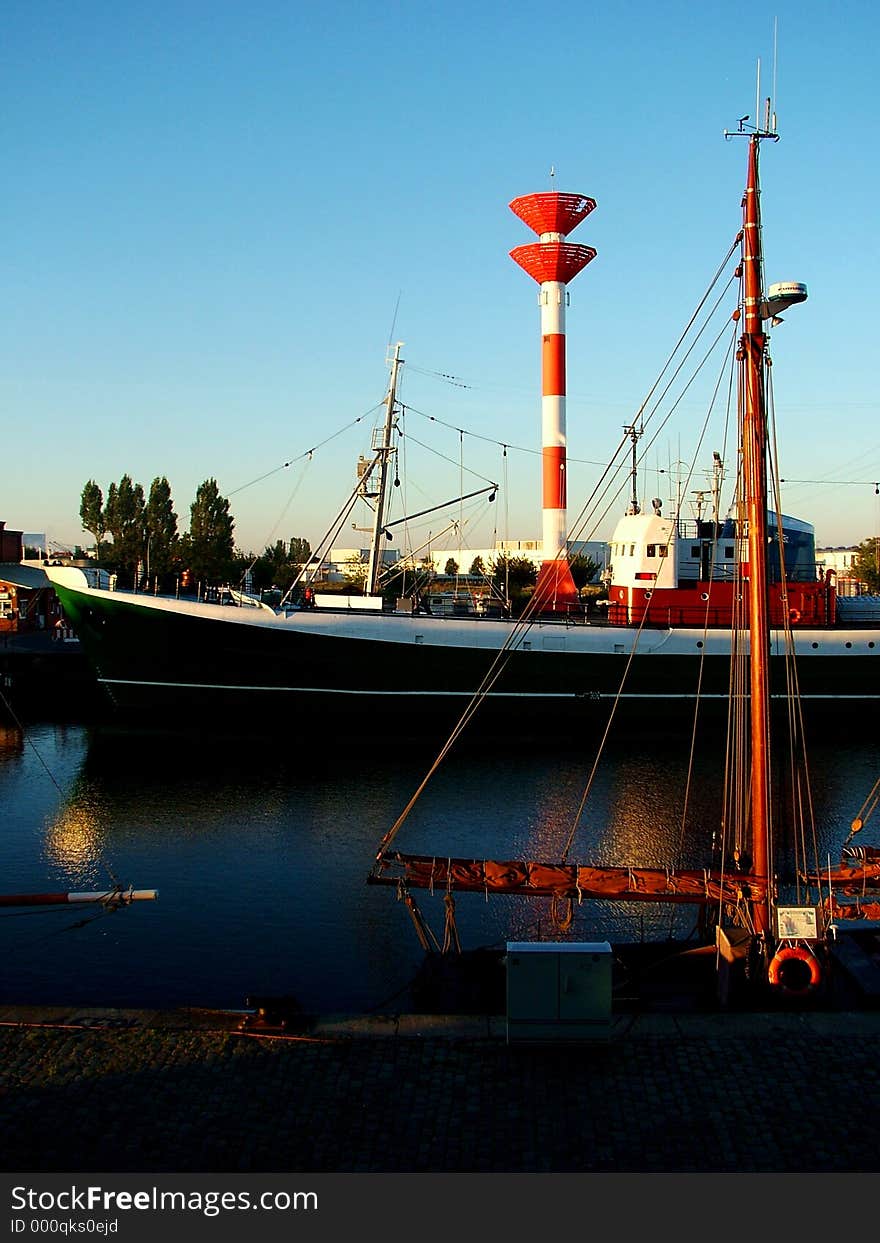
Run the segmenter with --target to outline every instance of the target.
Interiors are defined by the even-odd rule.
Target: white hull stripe
[[[473,699],[473,692],[464,691],[392,690],[370,690],[347,688],[291,687],[227,684],[145,681],[99,678],[101,685],[185,690],[313,695],[328,696],[401,698]],[[696,694],[670,693],[621,694],[596,692],[544,693],[524,692],[488,692],[487,699],[576,701],[623,700],[695,700]],[[875,701],[877,696],[869,694],[849,694],[842,696],[831,694],[804,694],[801,698],[813,700],[858,700]],[[708,694],[703,692],[700,698],[725,701],[730,697],[726,693]],[[785,694],[771,696],[780,700],[788,699]]]

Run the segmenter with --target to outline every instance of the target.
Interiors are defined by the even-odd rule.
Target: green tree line
[[[201,583],[241,583],[249,570],[255,591],[274,586],[286,591],[311,553],[308,541],[297,537],[265,548],[261,555],[236,550],[234,536],[235,525],[228,498],[221,495],[215,478],[207,479],[199,486],[189,512],[189,530],[181,532],[169,482],[165,476],[154,478],[148,493],[126,473],[118,482],[111,482],[105,494],[93,478],[85,484],[81,494],[80,515],[83,530],[93,537],[97,563],[119,577],[124,585],[158,581],[161,590],[167,590],[174,579],[184,587]]]

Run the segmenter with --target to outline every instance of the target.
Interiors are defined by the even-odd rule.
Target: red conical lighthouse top
[[[510,252],[510,257],[540,284],[551,282],[568,283],[596,256],[596,250],[588,246],[569,243],[565,239],[596,206],[596,201],[583,195],[551,191],[534,193],[514,199],[509,205],[512,211],[542,239],[538,242],[520,246]]]
[[[589,246],[566,243],[540,242],[519,246],[509,252],[511,258],[540,284],[551,281],[566,283],[572,280],[597,254],[596,250]]]
[[[566,236],[596,207],[596,201],[586,196],[559,192],[539,192],[514,199],[509,205],[512,211],[537,234],[557,233]]]

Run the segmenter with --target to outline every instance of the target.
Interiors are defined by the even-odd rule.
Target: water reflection
[[[24,737],[22,729],[15,725],[5,724],[0,720],[0,763],[20,756],[24,748]]]
[[[71,876],[94,876],[97,865],[103,854],[104,846],[104,836],[100,825],[89,807],[74,804],[63,809],[54,823],[48,827],[45,850],[47,858],[62,868]]]
[[[121,883],[158,890],[160,898],[74,928],[69,913],[28,920],[0,920],[0,951],[5,965],[0,995],[5,1000],[146,1005],[243,1005],[247,994],[295,995],[306,1009],[329,1011],[380,1008],[412,979],[422,956],[407,913],[393,890],[365,884],[379,841],[409,800],[433,757],[416,748],[312,753],[300,743],[209,739],[182,735],[93,732],[79,726],[50,726],[0,733],[0,792],[6,821],[0,854],[9,892],[104,887],[110,874]],[[565,750],[467,749],[451,754],[401,829],[396,845],[413,852],[557,859],[570,833],[596,756],[592,746],[573,739]],[[688,765],[680,738],[629,735],[614,740],[597,772],[568,857],[576,862],[697,865],[706,861],[707,838],[718,818],[721,765],[711,747],[695,761],[686,822],[682,828]],[[814,800],[823,843],[837,847],[880,768],[874,736],[841,741],[829,734],[813,749]],[[485,898],[477,894],[457,898],[458,926],[466,948],[554,934],[546,899]],[[584,901],[565,940],[628,939],[690,930],[692,910]],[[418,896],[435,933],[442,938],[443,894]]]

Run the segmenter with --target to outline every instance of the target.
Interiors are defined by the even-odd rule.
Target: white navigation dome
[[[806,301],[808,296],[807,287],[803,282],[777,282],[768,286],[766,303],[762,306],[763,318],[776,317],[782,311],[793,305]]]

